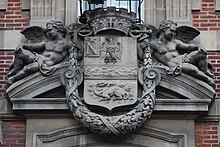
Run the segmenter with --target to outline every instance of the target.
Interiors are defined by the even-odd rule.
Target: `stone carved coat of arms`
[[[117,10],[113,7],[105,9],[100,9],[83,12],[88,21],[84,24],[72,24],[66,28],[60,21],[49,21],[46,26],[46,29],[36,26],[32,26],[25,29],[21,32],[28,40],[27,44],[22,44],[17,47],[16,52],[15,59],[10,68],[11,70],[8,75],[8,83],[11,84],[35,72],[39,71],[45,76],[50,76],[61,67],[65,67],[60,77],[61,81],[65,87],[67,103],[71,112],[76,120],[96,134],[105,135],[122,135],[137,130],[144,122],[150,118],[155,106],[155,87],[160,81],[160,74],[154,67],[164,68],[168,74],[175,76],[187,71],[193,76],[208,83],[212,87],[214,84],[209,62],[205,64],[205,71],[200,71],[202,68],[196,66],[188,61],[190,53],[186,53],[172,59],[179,62],[170,68],[163,60],[162,55],[166,57],[167,53],[178,53],[167,49],[176,45],[172,41],[172,45],[165,48],[162,41],[158,39],[158,35],[153,26],[143,24],[135,23],[133,16],[124,9]],[[183,42],[182,47],[187,46],[186,42],[196,37],[200,32],[190,27],[181,27],[176,32],[188,32],[189,36],[185,34],[181,36]],[[193,52],[195,59],[200,61],[207,60],[204,49],[191,45],[194,48],[200,50]],[[170,21],[165,21],[164,25],[161,29],[171,28],[175,24]],[[201,55],[197,58],[197,53],[202,53],[202,59],[200,59]],[[83,87],[83,92],[79,92],[79,86]],[[152,54],[157,60],[157,62],[153,62]],[[160,53],[161,48],[168,51]],[[166,35],[163,35],[170,38],[170,34]],[[154,40],[150,44],[150,39]],[[150,50],[154,48],[154,53]],[[189,64],[193,68],[188,68]]]
[[[113,135],[121,135],[134,131],[142,125],[145,120],[149,119],[154,108],[155,102],[155,87],[158,83],[159,75],[152,67],[152,61],[149,48],[149,41],[148,39],[152,29],[145,25],[139,25],[138,31],[136,26],[134,26],[133,16],[127,13],[127,10],[121,9],[117,12],[115,8],[110,8],[106,10],[85,12],[85,15],[88,19],[88,24],[79,26],[75,25],[72,26],[74,34],[78,34],[75,48],[75,55],[79,47],[78,43],[80,43],[84,50],[83,59],[83,83],[84,87],[83,94],[83,99],[79,97],[77,90],[77,65],[77,61],[76,56],[69,60],[71,62],[68,70],[64,73],[63,82],[66,88],[66,92],[68,100],[68,104],[76,119],[80,121],[85,127],[98,134]],[[141,68],[138,66],[137,47],[139,43],[145,41],[145,45],[141,47],[145,50],[144,61]],[[142,80],[143,88],[143,95],[138,100],[138,71],[144,72]],[[104,16],[102,12],[106,12]]]

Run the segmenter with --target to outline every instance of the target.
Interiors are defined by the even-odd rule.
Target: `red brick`
[[[0,144],[0,147],[10,147],[10,145],[8,144]]]
[[[4,138],[3,143],[6,144],[15,144],[16,143],[16,139],[9,139],[5,140]]]
[[[203,31],[207,31],[209,29],[207,28],[202,28],[201,27],[197,28],[198,30]]]
[[[213,140],[215,139],[211,140],[204,140],[204,143],[218,143],[218,140]]]
[[[203,3],[202,6],[203,7],[208,7],[208,4],[207,3]]]
[[[21,23],[15,24],[16,23],[12,24],[6,24],[6,27],[18,27],[22,26]]]
[[[15,6],[21,6],[21,3],[14,3]]]
[[[14,19],[3,19],[2,18],[1,23],[5,22],[3,23],[7,23],[11,22],[12,24],[13,20]]]
[[[214,0],[202,0],[202,2],[214,2]]]
[[[197,27],[201,26],[200,25],[199,23],[193,23],[192,26]]]
[[[21,7],[10,7],[6,10],[9,11],[21,11]]]
[[[211,145],[209,144],[198,144],[200,145],[196,145],[196,147],[211,147]]]
[[[210,7],[214,7],[215,6],[214,3],[209,3],[208,6]]]
[[[214,18],[214,19],[218,18],[214,15],[201,15],[200,18],[205,19]]]
[[[209,13],[207,12],[195,12],[191,13],[193,14],[196,15],[194,14],[199,15],[207,15]]]
[[[208,14],[212,15],[216,15],[216,12],[208,12]]]
[[[208,27],[213,26],[211,27],[216,26],[217,26],[217,23],[201,23],[200,26],[203,27]]]
[[[23,144],[14,144],[10,145],[10,147],[25,147],[25,145]]]
[[[28,20],[26,19],[15,19],[15,22],[28,22]]]
[[[213,8],[202,8],[202,11],[215,11],[215,10],[214,6]]]
[[[218,135],[212,135],[211,138],[214,139],[218,139]]]
[[[22,0],[8,0],[8,2],[20,2]]]
[[[22,16],[18,15],[6,15],[6,19],[11,18],[22,18]]]

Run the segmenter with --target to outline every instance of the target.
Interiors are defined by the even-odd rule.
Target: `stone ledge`
[[[208,113],[209,109],[209,106],[214,99],[215,91],[213,88],[204,82],[183,73],[179,76],[174,77],[167,75],[164,69],[157,68],[161,75],[161,81],[157,88],[160,89],[157,91],[155,111],[161,113],[166,112],[170,112],[178,114],[189,113],[195,114],[199,115],[205,112]],[[38,72],[27,77],[17,82],[10,86],[7,90],[8,95],[12,104],[12,110],[16,111],[29,114],[33,111],[42,111],[45,113],[50,113],[49,111],[57,112],[60,111],[65,113],[68,111],[68,107],[66,103],[66,98],[62,97],[65,95],[61,95],[60,97],[56,98],[52,96],[51,97],[43,97],[47,96],[47,91],[49,95],[51,90],[57,89],[60,91],[62,85],[60,81],[60,75],[66,67],[62,67],[56,71],[53,75],[47,77],[43,76]],[[43,93],[45,96],[41,97]]]
[[[32,110],[33,111],[40,111],[44,110],[45,113],[48,110],[52,110],[56,111],[57,110],[61,110],[65,111],[69,109],[68,108],[66,101],[66,98],[35,98],[31,99],[27,98],[12,98],[11,101],[13,105],[13,110],[16,111],[22,111],[25,113],[26,110],[28,113]],[[208,111],[208,106],[211,101],[207,99],[199,100],[179,99],[156,99],[156,105],[154,111],[163,112],[169,111],[176,112],[197,112],[199,113]]]

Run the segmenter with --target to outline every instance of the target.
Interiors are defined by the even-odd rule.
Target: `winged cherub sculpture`
[[[183,26],[177,27],[177,24],[175,23],[171,20],[166,20],[162,22],[161,22],[158,33],[155,38],[150,41],[150,46],[152,54],[153,57],[160,63],[161,63],[169,68],[168,73],[168,74],[172,74],[177,75],[181,73],[181,71],[190,75],[194,77],[204,81],[213,87],[215,86],[214,81],[214,75],[212,72],[212,67],[207,58],[207,52],[204,47],[200,45],[188,42],[192,40],[197,36],[198,36],[200,32],[194,28],[192,27],[187,26]]]
[[[13,62],[10,67],[10,71],[7,76],[8,76],[8,83],[11,84],[35,72],[40,71],[44,75],[50,75],[56,70],[56,66],[63,61],[68,54],[68,50],[72,47],[72,42],[68,40],[67,34],[67,30],[64,26],[61,21],[50,20],[46,25],[46,29],[38,26],[31,26],[21,31],[21,32],[25,37],[27,39],[26,43],[21,43],[23,44],[18,45],[15,51],[15,58]]]

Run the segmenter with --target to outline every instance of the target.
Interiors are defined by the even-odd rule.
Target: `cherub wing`
[[[152,30],[151,39],[155,39],[159,37],[160,32],[161,31],[152,25],[148,25],[151,30]]]
[[[20,33],[24,35],[26,39],[28,39],[30,42],[35,43],[41,42],[44,38],[45,40],[46,34],[45,36],[46,29],[43,28],[39,26],[31,26],[29,27],[28,27],[22,30]]]
[[[195,38],[200,34],[199,30],[196,29],[196,28],[188,26],[179,26],[181,27],[177,27],[176,32],[176,39],[180,40],[185,43],[189,43],[188,42],[193,40]]]

